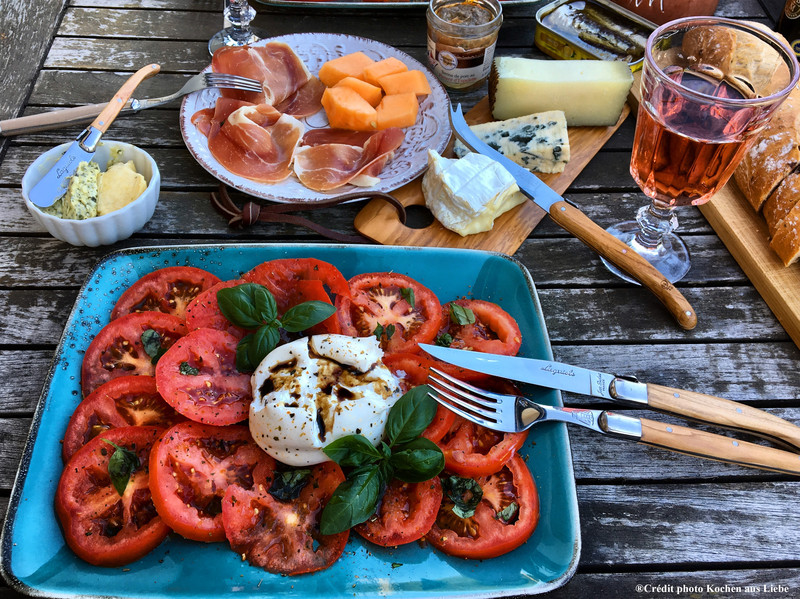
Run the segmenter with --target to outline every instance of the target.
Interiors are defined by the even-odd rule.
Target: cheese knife
[[[91,161],[99,141],[102,136],[120,112],[138,85],[143,81],[159,72],[161,67],[157,64],[152,64],[140,69],[127,80],[96,118],[77,138],[67,149],[60,159],[56,163],[32,189],[29,195],[31,202],[40,207],[48,207],[54,204],[66,192],[70,177],[74,174],[81,162]]]
[[[800,452],[800,427],[767,412],[724,398],[638,381],[634,377],[613,375],[553,361],[498,355],[426,344],[420,344],[421,348],[433,357],[463,368],[499,377],[549,388],[602,398],[632,406],[678,415],[688,419],[720,426],[733,430],[762,437]]]
[[[629,274],[652,292],[668,309],[681,327],[688,330],[693,329],[697,323],[696,313],[685,298],[659,271],[632,249],[596,224],[580,210],[568,202],[529,171],[505,157],[479,139],[466,123],[460,105],[450,108],[450,119],[455,135],[471,150],[489,157],[500,163],[514,178],[521,191],[548,214],[555,222],[602,256]]]

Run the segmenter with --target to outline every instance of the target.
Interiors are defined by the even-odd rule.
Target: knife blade
[[[637,407],[643,407],[765,438],[796,451],[800,448],[800,427],[767,412],[724,398],[638,381],[633,377],[619,376],[548,360],[499,355],[425,344],[419,344],[422,349],[435,358],[467,369],[507,379],[584,395],[597,397]]]
[[[456,108],[450,107],[450,119],[455,136],[471,150],[489,157],[500,163],[513,176],[522,192],[550,215],[555,222],[602,256],[629,274],[652,292],[668,309],[681,327],[688,330],[693,329],[697,323],[697,315],[688,301],[659,271],[632,249],[599,226],[577,208],[568,202],[529,171],[510,160],[480,140],[468,126],[458,103]]]
[[[124,106],[138,85],[146,79],[158,73],[160,69],[159,64],[152,64],[140,69],[127,80],[92,123],[85,129],[67,149],[55,164],[31,190],[29,195],[31,202],[40,207],[50,207],[66,192],[70,177],[74,174],[81,162],[90,161],[93,156],[98,142]]]

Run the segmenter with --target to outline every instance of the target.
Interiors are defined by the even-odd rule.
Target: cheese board
[[[431,247],[454,247],[492,251],[513,255],[522,243],[544,217],[545,213],[532,202],[526,202],[499,217],[490,231],[463,237],[445,228],[435,220],[424,228],[412,228],[400,223],[395,210],[382,201],[372,200],[358,214],[354,222],[355,228],[363,235],[380,244]],[[536,174],[540,179],[560,194],[564,192],[630,114],[630,108],[626,104],[617,123],[609,127],[569,127],[571,157],[563,172],[558,174]],[[421,185],[421,176],[391,193],[405,206],[424,206],[425,202]],[[470,125],[492,121],[488,98],[484,98],[464,116]],[[452,143],[446,155],[451,156]]]

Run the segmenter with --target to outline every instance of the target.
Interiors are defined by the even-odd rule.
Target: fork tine
[[[488,428],[492,428],[497,425],[494,421],[490,421],[482,418],[473,413],[460,408],[449,401],[445,397],[442,391],[431,387],[428,393],[428,395],[440,404],[467,420]]]
[[[453,387],[443,382],[429,376],[429,381],[433,384],[436,391],[450,402],[454,403],[463,408],[471,411],[478,415],[493,421],[497,420],[497,411],[490,408],[490,407],[480,403],[480,399],[464,393]]]
[[[473,386],[444,372],[433,367],[430,367],[429,370],[450,383],[455,387],[480,398],[484,398],[493,400],[498,403],[508,399],[506,395],[493,392]],[[477,401],[481,401],[483,399],[477,399]]]

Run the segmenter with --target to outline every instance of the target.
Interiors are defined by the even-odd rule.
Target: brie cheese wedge
[[[496,218],[527,199],[520,191],[513,177],[498,163],[482,154],[468,153],[459,159],[446,159],[433,150],[428,151],[428,169],[423,178],[422,187],[426,205],[443,226],[463,236],[491,230]]]

